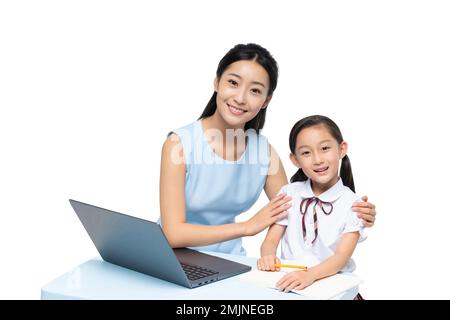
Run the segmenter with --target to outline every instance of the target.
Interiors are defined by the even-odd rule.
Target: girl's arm
[[[359,232],[351,232],[343,234],[343,235],[336,249],[335,254],[330,257],[319,264],[307,270],[313,275],[316,280],[329,276],[333,275],[340,271],[346,265],[348,261],[351,257],[356,247],[360,234]]]
[[[285,226],[273,224],[268,231],[265,239],[261,247],[261,257],[257,262],[257,266],[259,270],[276,271],[279,269],[274,266],[275,263],[280,263],[280,259],[276,255],[276,251],[280,240],[284,233],[286,227]],[[285,171],[282,163],[275,149],[269,144],[270,156],[270,164],[264,188],[266,194],[269,199],[273,199],[280,191],[282,187],[288,183]]]
[[[214,226],[208,225],[186,224],[185,192],[185,182],[186,166],[180,140],[177,135],[173,134],[165,141],[162,150],[160,180],[160,203],[161,223],[165,234],[169,242],[172,247],[202,246],[225,241],[232,239],[255,234],[261,231],[273,223],[285,216],[284,212],[289,206],[284,205],[291,199],[282,195],[276,197],[250,219],[244,222]]]
[[[330,257],[319,264],[305,271],[298,271],[290,272],[277,283],[277,288],[286,292],[288,292],[293,289],[300,290],[310,285],[315,281],[328,276],[334,275],[344,267],[352,255],[360,236],[359,232],[350,232],[343,235],[337,247],[335,254]]]
[[[261,258],[257,262],[257,266],[259,270],[272,271],[276,271],[280,269],[273,264],[280,264],[281,262],[279,258],[276,255],[277,248],[287,226],[283,225],[273,224],[269,229],[260,249],[261,254]]]

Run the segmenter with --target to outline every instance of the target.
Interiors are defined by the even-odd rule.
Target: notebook
[[[338,273],[338,274],[325,278],[316,281],[311,285],[304,289],[300,290],[291,290],[291,292],[313,299],[322,299],[324,300],[331,299],[348,290],[357,286],[362,283],[362,279],[353,274],[347,273]],[[276,288],[276,284],[286,273],[294,271],[296,269],[286,268],[282,268],[277,272],[271,272],[267,271],[253,270],[238,277],[241,282],[267,288]],[[282,261],[286,264],[298,264],[298,263],[290,261]]]

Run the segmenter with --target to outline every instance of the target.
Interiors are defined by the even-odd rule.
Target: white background
[[[192,1],[4,1],[0,2],[0,270],[0,299],[39,299],[41,286],[98,254],[68,202],[71,198],[151,220],[159,217],[159,171],[161,147],[167,132],[196,120],[212,94],[215,71],[220,58],[236,43],[256,42],[268,48],[278,61],[280,69],[279,85],[269,107],[264,133],[281,156],[289,177],[296,171],[289,162],[288,135],[293,124],[302,117],[313,114],[326,114],[338,123],[348,143],[358,194],[367,195],[377,206],[377,221],[366,242],[359,245],[355,254],[357,272],[365,281],[360,290],[367,299],[448,299],[450,282],[448,254],[450,213],[448,207],[449,124],[446,111],[450,104],[450,7],[447,1]],[[262,235],[244,239],[249,255],[257,257]],[[247,219],[267,202],[264,193],[254,207],[239,219]]]

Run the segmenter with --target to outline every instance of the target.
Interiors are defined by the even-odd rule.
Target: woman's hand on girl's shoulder
[[[375,211],[376,206],[368,201],[368,197],[367,196],[363,196],[361,202],[355,202],[352,206],[352,210],[356,212],[357,213],[359,218],[363,219],[363,223],[365,227],[371,227],[374,225],[376,216],[376,209]]]

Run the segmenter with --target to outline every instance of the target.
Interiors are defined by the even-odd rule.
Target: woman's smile
[[[240,108],[238,108],[227,103],[227,105],[230,111],[233,115],[237,115],[238,116],[243,114],[248,111]]]

